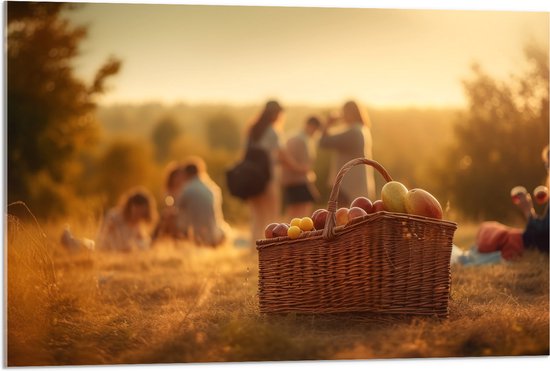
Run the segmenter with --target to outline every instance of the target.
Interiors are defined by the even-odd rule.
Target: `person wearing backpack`
[[[254,244],[256,240],[264,238],[264,229],[269,223],[276,222],[280,222],[281,214],[280,165],[286,166],[297,172],[308,173],[308,165],[298,163],[290,156],[282,146],[279,131],[282,124],[283,109],[277,101],[271,100],[266,103],[261,113],[251,126],[248,133],[247,146],[266,151],[269,158],[269,179],[259,194],[247,198],[251,213],[251,233],[252,243]]]

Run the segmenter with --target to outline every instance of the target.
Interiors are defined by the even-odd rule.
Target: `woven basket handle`
[[[327,207],[328,213],[323,233],[323,237],[325,240],[329,240],[333,239],[335,235],[334,230],[336,223],[335,213],[336,213],[338,206],[337,202],[338,198],[340,185],[345,174],[353,167],[357,165],[368,165],[374,167],[384,178],[388,182],[393,180],[384,167],[375,161],[364,158],[357,158],[348,162],[341,168],[336,177],[329,199]]]

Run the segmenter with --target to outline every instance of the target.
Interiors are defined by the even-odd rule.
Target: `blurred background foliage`
[[[530,191],[540,184],[544,184],[547,173],[543,165],[542,154],[543,147],[548,144],[549,132],[549,97],[548,50],[534,44],[529,44],[523,49],[528,68],[504,81],[499,81],[495,79],[479,65],[473,65],[470,78],[463,81],[465,93],[469,100],[469,109],[460,118],[454,126],[453,135],[455,140],[447,150],[440,164],[439,177],[443,180],[440,192],[452,201],[453,205],[469,218],[484,219],[508,219],[517,210],[511,210],[509,189],[517,185],[523,185]]]
[[[73,26],[60,16],[62,10],[73,5],[57,3],[21,3],[7,2],[7,9],[7,78],[8,194],[8,202],[19,200],[27,201],[38,214],[56,216],[69,212],[69,201],[78,199],[74,185],[82,175],[78,160],[79,154],[99,141],[99,126],[95,119],[96,97],[105,91],[106,80],[118,72],[122,63],[113,57],[98,68],[93,81],[86,83],[74,75],[71,62],[80,54],[79,44],[86,36],[86,28]]]
[[[86,36],[86,28],[73,26],[63,19],[62,10],[75,6],[59,3],[9,3],[8,4],[7,45],[8,202],[24,200],[37,216],[50,219],[101,215],[129,187],[142,184],[151,190],[159,203],[162,199],[165,167],[170,161],[179,161],[190,155],[203,156],[213,180],[223,189],[225,217],[231,222],[245,223],[248,218],[247,206],[227,193],[224,171],[240,158],[248,126],[263,104],[261,98],[255,105],[191,104],[181,103],[170,105],[160,103],[97,105],[97,97],[106,91],[106,82],[120,70],[121,62],[113,57],[99,67],[93,81],[86,83],[74,74],[71,63],[80,52],[79,44]],[[494,219],[504,222],[518,219],[519,215],[510,202],[509,189],[521,183],[530,190],[544,181],[546,173],[541,160],[541,150],[548,142],[548,49],[544,46],[530,44],[525,47],[526,69],[505,80],[496,80],[480,66],[474,65],[462,85],[470,103],[465,109],[447,108],[381,108],[365,107],[372,122],[374,158],[387,168],[393,178],[402,182],[409,188],[420,187],[432,192],[448,210],[448,217],[473,220]],[[340,107],[341,101],[330,107],[289,105],[285,107],[285,133],[289,135],[300,129],[307,117],[313,114],[321,116]],[[322,198],[317,206],[324,207],[330,191],[326,181],[331,154],[320,149],[315,166]],[[377,176],[378,193],[383,184],[382,178]]]

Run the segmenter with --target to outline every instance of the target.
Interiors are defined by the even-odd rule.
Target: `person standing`
[[[264,237],[264,229],[267,224],[278,221],[280,218],[281,201],[280,190],[280,164],[284,164],[299,172],[307,173],[307,167],[296,163],[287,153],[281,144],[280,133],[280,127],[283,121],[283,109],[279,103],[274,100],[270,100],[265,105],[261,113],[251,126],[248,133],[247,146],[255,146],[266,151],[270,158],[270,170],[271,178],[261,193],[247,199],[251,213],[251,237],[253,242]]]
[[[315,152],[314,136],[321,126],[320,120],[316,116],[312,116],[307,119],[304,127],[299,133],[287,140],[286,145],[286,149],[290,156],[298,163],[307,167],[309,172],[305,173],[300,171],[296,171],[287,166],[282,166],[282,180],[284,201],[286,208],[286,214],[289,221],[293,218],[308,216],[311,215],[313,204],[318,197],[319,193],[314,183],[316,178],[315,174],[312,169],[315,157]]]
[[[321,138],[319,142],[320,147],[332,150],[334,153],[329,179],[331,188],[333,185],[338,171],[349,161],[356,158],[363,158],[372,159],[372,139],[370,131],[370,123],[366,114],[362,114],[356,102],[349,101],[344,104],[340,117],[329,117],[326,124],[323,129]],[[350,204],[356,197],[363,196],[369,197],[372,201],[376,198],[375,191],[375,184],[373,167],[368,166],[355,166],[347,172],[342,181],[340,186],[338,204],[344,207],[349,207]],[[339,132],[335,133],[331,130],[336,122],[341,121],[345,124],[345,128]]]

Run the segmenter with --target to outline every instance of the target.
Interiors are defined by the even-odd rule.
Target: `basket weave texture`
[[[329,212],[325,229],[321,231],[303,232],[299,238],[292,240],[287,237],[257,240],[259,263],[259,307],[261,313],[330,313],[361,312],[393,314],[448,316],[448,305],[451,279],[450,274],[450,258],[454,231],[457,227],[456,223],[436,219],[384,211],[354,219],[352,224],[334,227],[339,185],[346,172],[353,166],[361,164],[374,166],[388,182],[392,179],[381,165],[374,161],[362,158],[351,161],[341,169],[336,179],[327,208]]]

